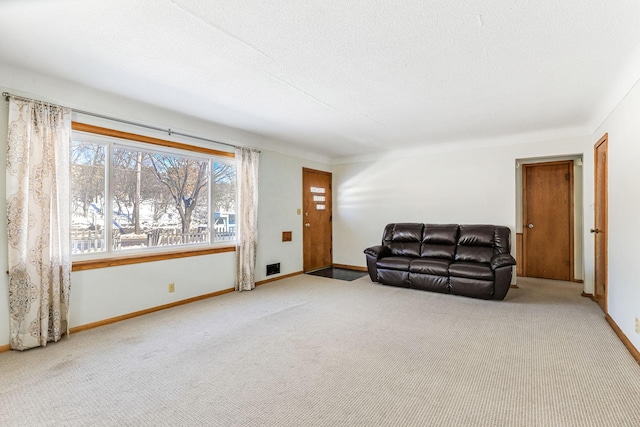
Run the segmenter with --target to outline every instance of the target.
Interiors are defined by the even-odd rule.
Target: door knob
[[[531,223],[529,223],[527,227],[530,229],[534,228],[534,225]]]
[[[597,234],[602,231],[600,230],[596,228],[597,229],[590,229],[590,232],[593,233]]]
[[[306,223],[303,225],[307,228],[310,228],[311,224],[310,226],[310,223]]]

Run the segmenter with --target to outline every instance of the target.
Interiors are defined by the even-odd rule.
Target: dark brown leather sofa
[[[510,254],[510,231],[509,227],[490,225],[424,224],[414,223],[393,223],[386,226],[383,235],[382,244],[365,249],[368,271],[372,281],[387,285],[460,295],[477,298],[503,300],[509,289],[512,275],[512,266],[516,264],[515,260]]]

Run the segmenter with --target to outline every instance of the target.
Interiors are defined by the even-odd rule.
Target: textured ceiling
[[[403,0],[391,1],[357,0],[346,1],[254,0],[215,1],[199,0],[121,0],[99,1],[75,0],[1,0],[0,5],[0,58],[3,63],[75,82],[291,143],[320,154],[335,157],[452,141],[477,140],[537,132],[592,132],[640,76],[640,1],[636,0],[488,0]]]

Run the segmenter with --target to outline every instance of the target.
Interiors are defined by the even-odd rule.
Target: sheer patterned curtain
[[[259,151],[239,147],[235,149],[237,184],[237,200],[238,204],[237,215],[236,251],[237,263],[237,275],[236,290],[241,291],[255,289],[255,271],[257,240],[258,189],[259,159]]]
[[[58,341],[68,330],[69,297],[71,273],[70,248],[70,158],[71,113],[69,109],[11,96],[9,106],[6,182],[10,315],[10,345],[12,349],[21,350],[45,345],[50,341]]]

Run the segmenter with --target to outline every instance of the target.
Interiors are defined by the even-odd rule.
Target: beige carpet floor
[[[266,284],[251,292],[233,293],[80,333],[45,348],[0,354],[0,426],[475,426],[640,426],[640,368],[613,332],[595,303],[580,296],[581,288],[578,284],[519,278],[520,289],[512,289],[504,302],[488,301],[383,286],[371,283],[367,277],[349,282],[305,275]]]

